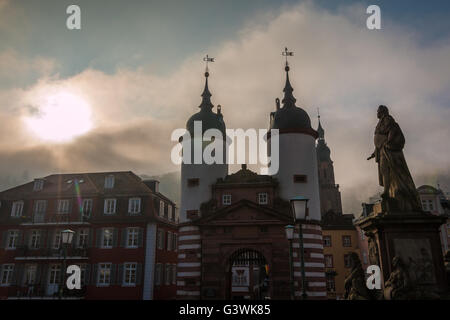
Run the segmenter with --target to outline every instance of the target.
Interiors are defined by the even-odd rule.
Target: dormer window
[[[105,189],[112,189],[114,186],[114,176],[112,175],[108,175],[110,176],[105,177]]]
[[[231,195],[229,194],[224,194],[222,197],[222,201],[223,205],[230,205],[231,203]]]
[[[44,180],[42,179],[36,179],[35,178],[34,183],[33,191],[39,191],[43,189],[44,184]]]

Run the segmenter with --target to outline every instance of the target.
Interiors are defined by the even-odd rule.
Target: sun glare
[[[81,97],[66,91],[63,91],[46,97],[41,104],[37,106],[35,111],[25,119],[27,126],[35,136],[43,140],[58,142],[64,142],[72,140],[76,137],[88,132],[92,128],[91,113],[91,109],[88,103]]]

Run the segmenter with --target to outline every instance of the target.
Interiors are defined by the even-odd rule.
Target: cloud
[[[217,60],[210,67],[210,87],[213,103],[222,105],[222,111],[228,128],[268,128],[269,113],[275,109],[275,97],[281,97],[284,84],[284,61],[280,53],[286,45],[295,52],[290,61],[291,69],[290,76],[298,105],[308,112],[315,126],[316,108],[320,107],[327,142],[331,149],[335,168],[336,183],[340,184],[345,212],[360,212],[360,203],[377,191],[377,170],[374,162],[364,160],[373,150],[373,131],[376,124],[376,109],[379,104],[386,104],[403,129],[407,139],[405,155],[414,177],[448,175],[450,150],[448,121],[450,113],[448,94],[450,89],[449,40],[421,48],[415,36],[393,22],[385,24],[390,27],[375,32],[365,28],[366,9],[358,5],[344,8],[334,13],[315,7],[311,2],[283,8],[280,12],[258,16],[234,38],[187,58],[175,72],[162,76],[152,72],[151,63],[136,69],[120,68],[110,75],[94,69],[88,69],[72,77],[61,79],[55,76],[58,66],[30,61],[27,68],[52,76],[43,76],[31,87],[0,90],[0,120],[7,118],[13,109],[15,115],[9,125],[11,139],[2,153],[8,152],[10,162],[6,163],[0,154],[0,169],[10,172],[8,165],[20,175],[26,164],[36,172],[75,171],[111,170],[132,170],[138,173],[158,174],[176,169],[169,161],[171,146],[170,135],[173,129],[183,127],[191,114],[197,112],[204,80],[202,56],[207,52]],[[20,118],[39,96],[62,88],[83,96],[92,107],[96,128],[88,134],[68,144],[43,147],[43,162],[25,163],[18,159],[24,156],[22,143],[13,144],[15,139],[26,144],[27,150],[39,158],[39,141],[32,138],[25,139],[26,132],[20,128]],[[0,54],[7,58],[11,53]]]

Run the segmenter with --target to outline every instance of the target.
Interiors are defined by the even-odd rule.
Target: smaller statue
[[[408,294],[411,287],[411,283],[407,269],[401,258],[397,256],[395,256],[392,261],[392,271],[388,279],[385,283],[384,288],[384,296],[386,300],[403,300],[408,298]]]
[[[351,264],[352,268],[350,273],[345,280],[344,285],[345,288],[344,299],[349,300],[370,300],[371,296],[368,290],[366,285],[365,274],[360,261],[358,254],[354,252],[350,253]]]
[[[378,246],[376,242],[375,235],[371,232],[366,232],[366,234],[368,238],[368,247],[369,257],[369,261],[371,265],[380,265],[379,261],[379,257]]]

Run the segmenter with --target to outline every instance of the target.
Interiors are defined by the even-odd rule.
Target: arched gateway
[[[232,253],[228,261],[227,267],[228,283],[228,299],[245,299],[260,300],[269,297],[269,267],[265,258],[260,252],[252,249],[242,248]]]

